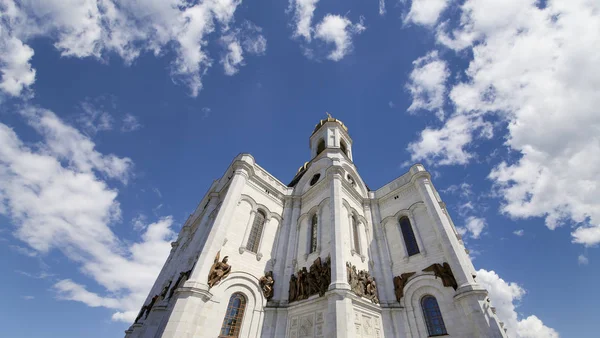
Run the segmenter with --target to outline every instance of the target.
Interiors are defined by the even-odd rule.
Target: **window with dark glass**
[[[318,173],[316,174],[311,178],[310,185],[311,186],[318,182],[319,178],[320,178],[320,174]]]
[[[356,216],[353,215],[352,218],[352,225],[353,233],[354,247],[356,252],[359,253],[359,238],[358,225],[357,221]]]
[[[400,218],[400,224],[401,230],[407,250],[408,255],[411,256],[419,253],[419,249],[414,232],[411,225],[409,218],[405,216]]]
[[[225,316],[222,325],[219,337],[238,337],[240,333],[241,326],[246,304],[246,299],[244,295],[240,293],[234,293],[230,298]]]
[[[266,216],[262,210],[259,210],[256,214],[250,233],[247,244],[246,249],[255,253],[257,253],[265,221]]]
[[[343,153],[347,155],[347,147],[344,141],[341,141],[340,144],[340,148]]]
[[[318,144],[317,149],[317,155],[321,153],[321,152],[325,150],[325,141],[322,139],[321,139]]]
[[[429,336],[436,336],[447,335],[447,333],[440,309],[437,302],[436,298],[430,295],[426,295],[421,301],[421,304]]]
[[[318,218],[316,214],[314,214],[311,220],[311,230],[310,249],[310,253],[312,253],[316,251],[317,247],[317,242],[318,222]]]

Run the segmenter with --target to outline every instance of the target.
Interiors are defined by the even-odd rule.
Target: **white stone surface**
[[[352,139],[337,121],[324,123],[310,138],[312,160],[304,168],[305,172],[293,187],[288,187],[259,166],[249,154],[239,154],[220,179],[216,180],[184,225],[165,264],[147,298],[146,305],[170,283],[169,291],[165,297],[159,297],[146,318],[142,318],[125,332],[127,338],[152,337],[218,337],[230,296],[237,292],[244,294],[247,300],[239,337],[377,337],[428,337],[420,301],[427,294],[437,299],[449,337],[506,337],[495,315],[486,291],[478,285],[474,277],[475,271],[448,213],[423,166],[417,163],[408,172],[375,191],[369,191],[352,162]],[[327,293],[323,297],[315,296],[288,304],[289,278],[301,268],[308,268],[317,257],[331,257],[332,280]],[[346,274],[346,261],[362,270],[367,270],[377,281],[380,304],[373,304],[349,291]],[[217,251],[223,257],[228,255],[232,271],[221,283],[208,289],[207,277]],[[440,278],[422,270],[433,263],[449,263],[459,287],[456,291],[451,287],[444,287]],[[254,218],[259,210],[267,214],[257,252],[247,251],[246,246]],[[410,219],[420,252],[409,257],[399,223],[403,215]],[[258,279],[268,271],[273,271],[275,283],[273,299],[267,301],[261,291]],[[399,303],[395,298],[393,277],[408,272],[417,272],[404,287],[404,296]],[[310,221],[315,213],[318,218],[317,251],[310,252]],[[358,247],[354,245],[351,217],[358,220]],[[189,279],[180,285],[174,285],[180,273],[191,270]],[[328,147],[317,155],[317,145],[322,138]],[[346,144],[346,154],[340,150],[341,141]],[[321,176],[312,186],[311,180],[317,174]]]

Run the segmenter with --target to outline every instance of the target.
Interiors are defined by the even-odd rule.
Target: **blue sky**
[[[314,126],[328,112],[345,122],[354,141],[354,160],[365,182],[374,190],[404,173],[411,163],[424,162],[463,236],[478,271],[478,280],[489,289],[492,301],[514,337],[592,337],[596,330],[593,313],[600,297],[594,290],[598,279],[600,231],[600,111],[600,54],[600,5],[593,1],[393,0],[349,1],[333,0],[249,1],[219,0],[186,2],[182,0],[113,1],[107,0],[0,1],[0,247],[4,297],[0,325],[9,337],[120,337],[136,315],[181,226],[211,184],[240,152],[251,153],[262,166],[286,184],[309,157],[308,140]]]

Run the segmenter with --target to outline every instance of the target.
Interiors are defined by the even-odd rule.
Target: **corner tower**
[[[476,281],[475,270],[447,211],[425,168],[419,164],[413,165],[409,171],[377,190],[369,190],[353,162],[352,140],[343,122],[329,115],[315,126],[310,137],[311,158],[297,172],[289,184],[284,184],[257,164],[250,154],[238,154],[221,178],[215,181],[197,208],[184,224],[167,260],[133,325],[126,332],[126,337],[359,337],[421,337],[445,335],[452,337],[507,337],[484,290]]]

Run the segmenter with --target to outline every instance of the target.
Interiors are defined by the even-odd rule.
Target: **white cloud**
[[[243,65],[243,51],[240,43],[235,36],[227,36],[223,38],[223,42],[226,46],[227,52],[221,60],[224,68],[225,74],[229,75],[233,75],[238,72],[238,67]]]
[[[319,0],[290,0],[289,5],[289,10],[294,12],[295,29],[294,36],[297,37],[302,37],[308,42],[310,42],[312,38],[312,20],[316,6]]]
[[[339,61],[352,50],[352,36],[360,33],[366,29],[363,23],[362,17],[358,23],[354,24],[347,18],[337,15],[328,14],[323,19],[316,27],[315,32],[315,37],[324,41],[327,43],[333,43],[336,47],[328,56],[329,59],[335,61]]]
[[[122,120],[122,124],[121,129],[122,132],[129,132],[137,130],[142,126],[138,119],[138,118],[131,114],[125,114],[125,115]]]
[[[578,264],[581,265],[588,265],[589,263],[589,259],[584,255],[582,254],[578,256]]]
[[[25,300],[31,300],[35,299],[35,297],[30,295],[26,295],[21,297]]]
[[[34,257],[38,256],[37,252],[28,248],[17,245],[9,245],[9,248],[14,251],[22,255],[29,257]]]
[[[600,55],[596,49],[600,42],[600,6],[598,2],[582,0],[547,2],[545,7],[539,7],[536,0],[520,1],[468,0],[461,7],[460,25],[453,29],[449,23],[438,27],[438,41],[454,49],[470,48],[473,58],[465,74],[467,78],[450,89],[450,97],[455,107],[454,115],[461,117],[467,125],[456,129],[456,120],[450,118],[444,127],[434,130],[429,128],[422,132],[437,133],[437,137],[459,138],[450,134],[440,135],[442,131],[458,130],[460,137],[446,153],[427,147],[416,147],[417,157],[438,158],[437,164],[465,164],[472,158],[466,149],[478,140],[476,128],[470,127],[473,123],[499,119],[507,124],[506,147],[522,156],[515,161],[505,161],[496,166],[489,176],[504,200],[502,211],[516,218],[544,217],[548,228],[553,229],[565,223],[577,224],[572,234],[572,241],[587,246],[600,244],[600,186],[595,183],[600,172],[600,72]]]
[[[516,307],[526,293],[525,289],[516,283],[512,282],[506,282],[493,271],[489,271],[481,269],[477,271],[477,282],[488,290],[491,303],[496,309],[496,313],[499,319],[504,322],[509,337],[524,338],[558,338],[559,336],[555,330],[544,325],[540,319],[534,315],[528,317],[520,320],[518,318]]]
[[[461,164],[466,164],[474,156],[464,148],[472,142],[474,137],[491,138],[493,132],[491,123],[485,121],[481,118],[472,119],[463,115],[454,115],[448,119],[442,127],[438,129],[432,128],[427,128],[422,131],[419,140],[408,145],[407,149],[411,154],[411,162],[424,161],[429,164],[438,165]],[[479,134],[474,135],[475,131]]]
[[[432,26],[437,22],[439,17],[446,7],[447,7],[449,0],[412,0],[411,6],[410,10],[405,19],[405,22],[414,22],[412,23],[428,26]]]
[[[379,14],[381,15],[385,15],[386,11],[385,4],[385,0],[379,0]]]
[[[410,91],[412,98],[412,102],[408,109],[409,112],[415,112],[421,110],[426,110],[435,111],[437,116],[441,119],[445,118],[443,109],[446,93],[446,82],[450,74],[445,61],[440,59],[437,51],[432,51],[425,56],[418,59],[413,62],[413,69],[409,77],[409,82],[406,87]]]
[[[36,37],[44,37],[52,40],[56,49],[64,56],[77,58],[92,57],[105,62],[112,51],[130,65],[142,52],[152,52],[157,56],[166,55],[165,50],[173,47],[175,57],[171,64],[171,74],[174,80],[188,86],[194,97],[202,87],[202,77],[213,63],[207,52],[209,34],[217,30],[222,34],[227,34],[241,0],[206,0],[199,2],[184,0],[155,0],[118,2],[114,0],[62,0],[30,1],[0,0],[0,70],[2,74],[1,90],[16,97],[35,82],[35,71],[29,63],[34,51],[25,43]]]
[[[113,119],[110,113],[101,108],[96,106],[88,100],[81,102],[80,107],[83,111],[77,119],[80,125],[82,125],[83,129],[93,135],[100,131],[105,131],[113,129]]]
[[[520,237],[524,235],[524,230],[523,229],[517,230],[512,233],[515,234],[515,235]]]
[[[34,83],[36,72],[31,66],[29,62],[35,52],[29,46],[25,45],[19,40],[13,37],[7,36],[4,32],[4,28],[0,27],[0,70],[2,74],[0,85],[0,89],[13,96],[19,96],[23,90],[27,88]]]
[[[39,253],[45,254],[53,250],[59,250],[69,259],[80,266],[80,270],[98,286],[102,293],[91,292],[71,278],[64,278],[55,285],[59,298],[80,301],[90,306],[103,306],[118,311],[114,319],[130,321],[135,317],[170,250],[170,242],[175,235],[171,228],[173,221],[169,216],[146,226],[139,241],[123,241],[111,230],[111,226],[121,218],[120,204],[116,199],[118,191],[109,187],[109,179],[125,181],[131,174],[132,163],[129,159],[100,153],[94,149],[94,143],[74,128],[65,124],[50,111],[29,107],[22,110],[22,115],[44,140],[33,148],[25,144],[14,131],[0,122],[0,202],[2,214],[10,219],[14,227],[14,236]]]
[[[457,231],[463,236],[469,234],[471,238],[475,239],[479,238],[483,230],[486,226],[486,222],[483,218],[472,216],[467,217],[465,226],[457,228]]]

